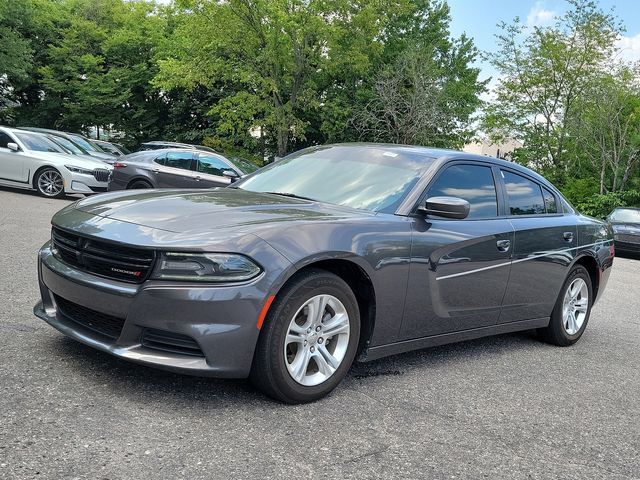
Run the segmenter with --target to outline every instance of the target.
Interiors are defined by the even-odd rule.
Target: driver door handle
[[[499,240],[495,243],[499,251],[503,252],[507,252],[509,249],[511,244],[510,240]]]

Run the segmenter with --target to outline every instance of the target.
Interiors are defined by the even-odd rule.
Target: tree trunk
[[[602,164],[600,174],[600,194],[604,194],[604,185],[605,179],[606,165],[606,161],[602,160]]]

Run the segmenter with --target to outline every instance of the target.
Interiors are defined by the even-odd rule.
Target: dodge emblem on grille
[[[114,267],[111,267],[110,270],[117,273],[121,273],[134,276],[136,277],[140,277],[142,272],[138,271],[134,271],[126,270]]]

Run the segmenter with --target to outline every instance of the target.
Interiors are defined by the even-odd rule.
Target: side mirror
[[[470,206],[469,202],[461,198],[444,196],[442,197],[431,197],[426,200],[425,206],[419,208],[420,211],[428,215],[454,219],[465,219],[468,215],[470,210]]]
[[[240,177],[239,176],[235,171],[231,170],[225,170],[222,172],[223,176],[224,176],[230,179],[231,179],[232,182],[238,179]]]
[[[15,143],[14,142],[11,142],[7,143],[7,148],[12,151],[14,152],[18,152],[20,150],[19,146]]]

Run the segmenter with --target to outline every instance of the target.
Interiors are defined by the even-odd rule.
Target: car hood
[[[278,225],[314,221],[332,221],[359,216],[375,215],[374,213],[312,201],[292,198],[271,194],[259,193],[230,188],[220,188],[207,190],[154,190],[119,192],[87,198],[75,204],[75,209],[97,216],[175,233],[187,234],[191,233],[218,232],[222,229],[241,229],[249,233],[255,233],[262,228]]]
[[[31,157],[46,161],[58,166],[67,165],[79,167],[84,169],[91,170],[98,168],[110,170],[112,167],[96,158],[93,158],[82,155],[82,156],[77,155],[51,152],[29,151],[28,154]]]

